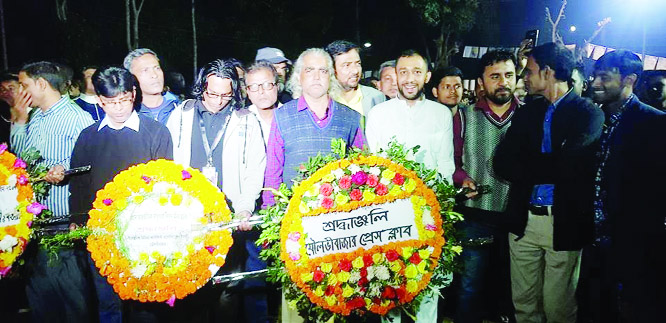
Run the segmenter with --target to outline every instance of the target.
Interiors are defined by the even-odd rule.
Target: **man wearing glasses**
[[[260,122],[264,141],[267,144],[275,109],[282,105],[278,100],[278,82],[279,76],[273,65],[267,61],[258,61],[248,68],[246,74],[246,92],[252,105],[247,108],[251,111],[256,114]]]
[[[174,149],[174,161],[201,170],[205,176],[222,190],[230,201],[232,210],[240,217],[248,218],[255,209],[255,202],[258,198],[263,184],[263,173],[265,166],[265,149],[261,134],[261,128],[257,117],[243,106],[244,100],[241,93],[241,84],[236,70],[229,60],[218,59],[205,65],[199,72],[192,91],[195,99],[186,101],[173,111],[167,123],[167,128],[171,131]]]

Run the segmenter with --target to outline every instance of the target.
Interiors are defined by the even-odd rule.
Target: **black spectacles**
[[[272,82],[266,82],[262,84],[251,84],[247,86],[247,89],[251,92],[257,92],[261,87],[264,91],[268,91],[273,89],[273,88],[276,84]]]

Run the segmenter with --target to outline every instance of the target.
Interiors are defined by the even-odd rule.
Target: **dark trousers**
[[[512,311],[510,292],[510,284],[508,254],[507,233],[494,221],[487,221],[502,215],[498,213],[464,207],[460,207],[456,209],[466,217],[464,221],[456,224],[456,228],[463,246],[463,251],[459,258],[462,264],[462,271],[454,276],[456,301],[456,307],[455,322],[460,323],[479,323],[486,319],[496,319],[502,315],[509,315]]]
[[[99,270],[95,265],[89,253],[87,253],[86,260],[89,264],[90,275],[97,298],[97,309],[98,319],[100,323],[122,323],[122,303],[120,298],[109,283],[106,278],[100,275]]]
[[[81,249],[65,249],[58,252],[56,257],[50,257],[44,249],[34,246],[27,259],[28,278],[26,288],[26,293],[31,312],[32,322],[91,322],[91,316],[89,299],[91,295],[87,276],[88,270],[86,258],[86,251]]]

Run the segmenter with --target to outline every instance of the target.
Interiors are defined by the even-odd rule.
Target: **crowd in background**
[[[417,322],[441,322],[445,316],[457,322],[654,322],[663,317],[666,300],[665,261],[666,219],[659,207],[659,186],[666,178],[662,159],[665,155],[666,71],[645,72],[637,54],[622,50],[606,53],[588,72],[566,47],[552,42],[539,46],[524,41],[517,56],[501,49],[487,52],[478,62],[478,72],[466,76],[454,65],[433,72],[428,58],[411,49],[378,67],[373,76],[364,80],[360,47],[347,41],[334,41],[324,48],[309,48],[292,62],[278,48],[259,48],[255,61],[244,64],[236,59],[217,59],[203,66],[190,87],[181,74],[163,72],[158,54],[149,49],[132,50],[118,66],[73,68],[53,62],[28,63],[15,74],[7,72],[0,77],[0,98],[3,102],[0,138],[16,155],[32,147],[38,148],[49,171],[45,179],[54,185],[44,203],[55,214],[50,229],[65,231],[85,224],[96,193],[123,168],[163,157],[198,169],[224,192],[235,216],[243,222],[234,234],[234,244],[220,273],[266,269],[255,242],[260,232],[246,221],[259,210],[274,204],[274,195],[263,187],[291,186],[300,165],[316,154],[329,152],[331,138],[342,138],[347,145],[377,152],[394,139],[408,147],[422,147],[413,158],[438,172],[460,190],[456,208],[466,219],[456,225],[463,247],[461,266],[443,300],[429,290],[416,314]],[[25,320],[25,309],[34,322],[198,322],[202,321],[261,322],[300,322],[304,319],[286,304],[278,289],[258,277],[216,286],[209,284],[170,308],[166,305],[121,300],[95,266],[84,246],[61,250],[55,260],[33,243],[24,255],[26,264],[11,278],[0,281],[4,318]],[[65,176],[66,169],[92,165],[89,173]],[[411,320],[395,310],[384,319],[395,322]],[[463,88],[463,79],[476,79],[474,89]]]

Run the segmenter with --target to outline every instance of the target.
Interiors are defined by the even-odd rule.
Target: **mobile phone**
[[[538,28],[533,30],[530,30],[526,32],[525,37],[525,39],[529,39],[532,41],[531,44],[531,48],[534,48],[537,44],[539,32]]]

